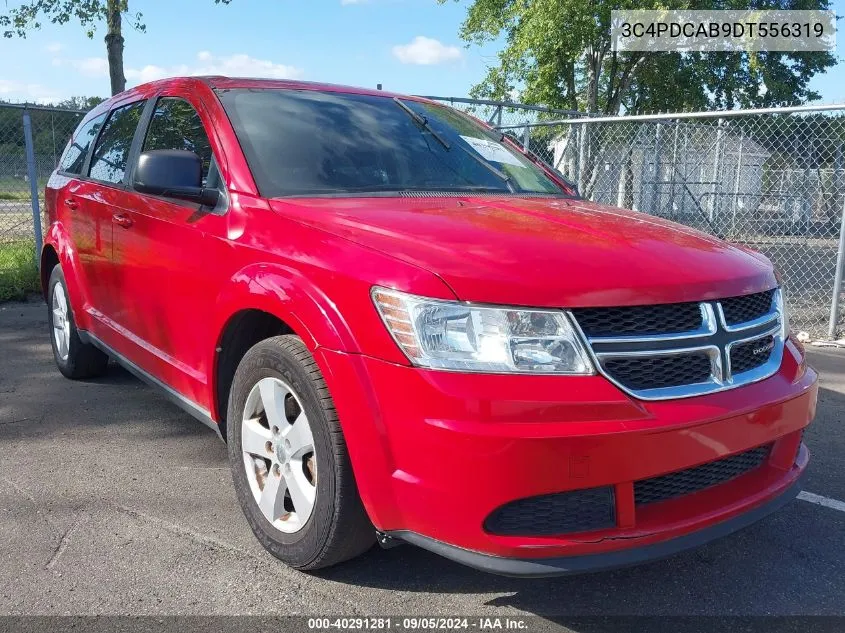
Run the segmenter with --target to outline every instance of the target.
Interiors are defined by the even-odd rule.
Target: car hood
[[[270,201],[273,208],[284,215],[429,270],[444,279],[459,299],[478,302],[545,307],[607,306],[703,300],[762,291],[778,284],[768,259],[684,226],[643,214],[575,199],[488,197],[403,199],[405,198],[362,198],[282,199]]]

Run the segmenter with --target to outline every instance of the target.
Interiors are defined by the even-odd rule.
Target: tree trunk
[[[126,79],[124,75],[123,62],[124,39],[122,35],[121,18],[121,0],[107,0],[107,26],[108,30],[105,38],[112,96],[125,90]]]
[[[597,63],[597,54],[590,49],[585,55],[587,75],[586,98],[586,112],[591,115],[598,111],[598,99],[599,63]]]
[[[575,63],[572,62],[567,63],[565,72],[566,76],[566,89],[567,107],[572,110],[578,110],[577,92],[575,78]]]

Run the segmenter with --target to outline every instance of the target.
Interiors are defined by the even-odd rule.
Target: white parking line
[[[805,491],[799,492],[798,499],[800,499],[815,504],[834,509],[845,513],[845,502],[829,498]]]

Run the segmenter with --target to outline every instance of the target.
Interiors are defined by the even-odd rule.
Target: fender
[[[217,333],[218,344],[228,322],[237,313],[247,309],[256,309],[272,314],[289,325],[312,353],[320,346],[335,350],[359,352],[358,346],[347,324],[328,297],[298,271],[279,264],[258,263],[249,265],[235,273],[218,296],[216,303],[217,309],[213,323],[213,331]],[[210,352],[215,354],[216,345]],[[213,359],[209,366],[214,366]]]
[[[90,318],[85,308],[89,303],[89,299],[86,289],[85,276],[79,261],[78,255],[73,242],[63,224],[59,221],[54,221],[50,226],[45,238],[40,258],[40,265],[43,278],[49,280],[50,271],[44,270],[47,248],[52,247],[57,254],[67,286],[73,317],[77,328],[84,330],[90,329]],[[46,300],[47,290],[46,283],[43,290]]]
[[[216,340],[208,366],[214,368],[211,375],[216,383],[218,348],[227,325],[236,314],[245,310],[261,310],[285,322],[303,341],[319,366],[335,404],[343,431],[361,499],[374,525],[389,525],[396,522],[392,512],[385,509],[398,507],[396,503],[384,503],[385,496],[390,494],[389,485],[394,468],[392,452],[374,394],[361,360],[361,350],[346,321],[332,301],[314,284],[299,272],[279,264],[251,264],[234,274],[216,300],[217,310],[213,321]],[[211,392],[215,393],[217,387],[214,383]]]
[[[400,504],[395,496],[394,474],[397,469],[385,421],[379,406],[379,402],[365,365],[365,355],[349,354],[318,348],[314,356],[323,375],[337,411],[339,421],[342,428],[360,497],[372,523],[379,529],[401,524]]]

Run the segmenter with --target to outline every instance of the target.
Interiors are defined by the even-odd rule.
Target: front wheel
[[[227,419],[228,450],[236,493],[250,527],[263,546],[272,554],[294,568],[308,570],[330,566],[363,553],[374,544],[375,533],[361,502],[335,409],[322,376],[313,358],[297,336],[284,335],[262,341],[249,350],[238,366],[231,389]]]

